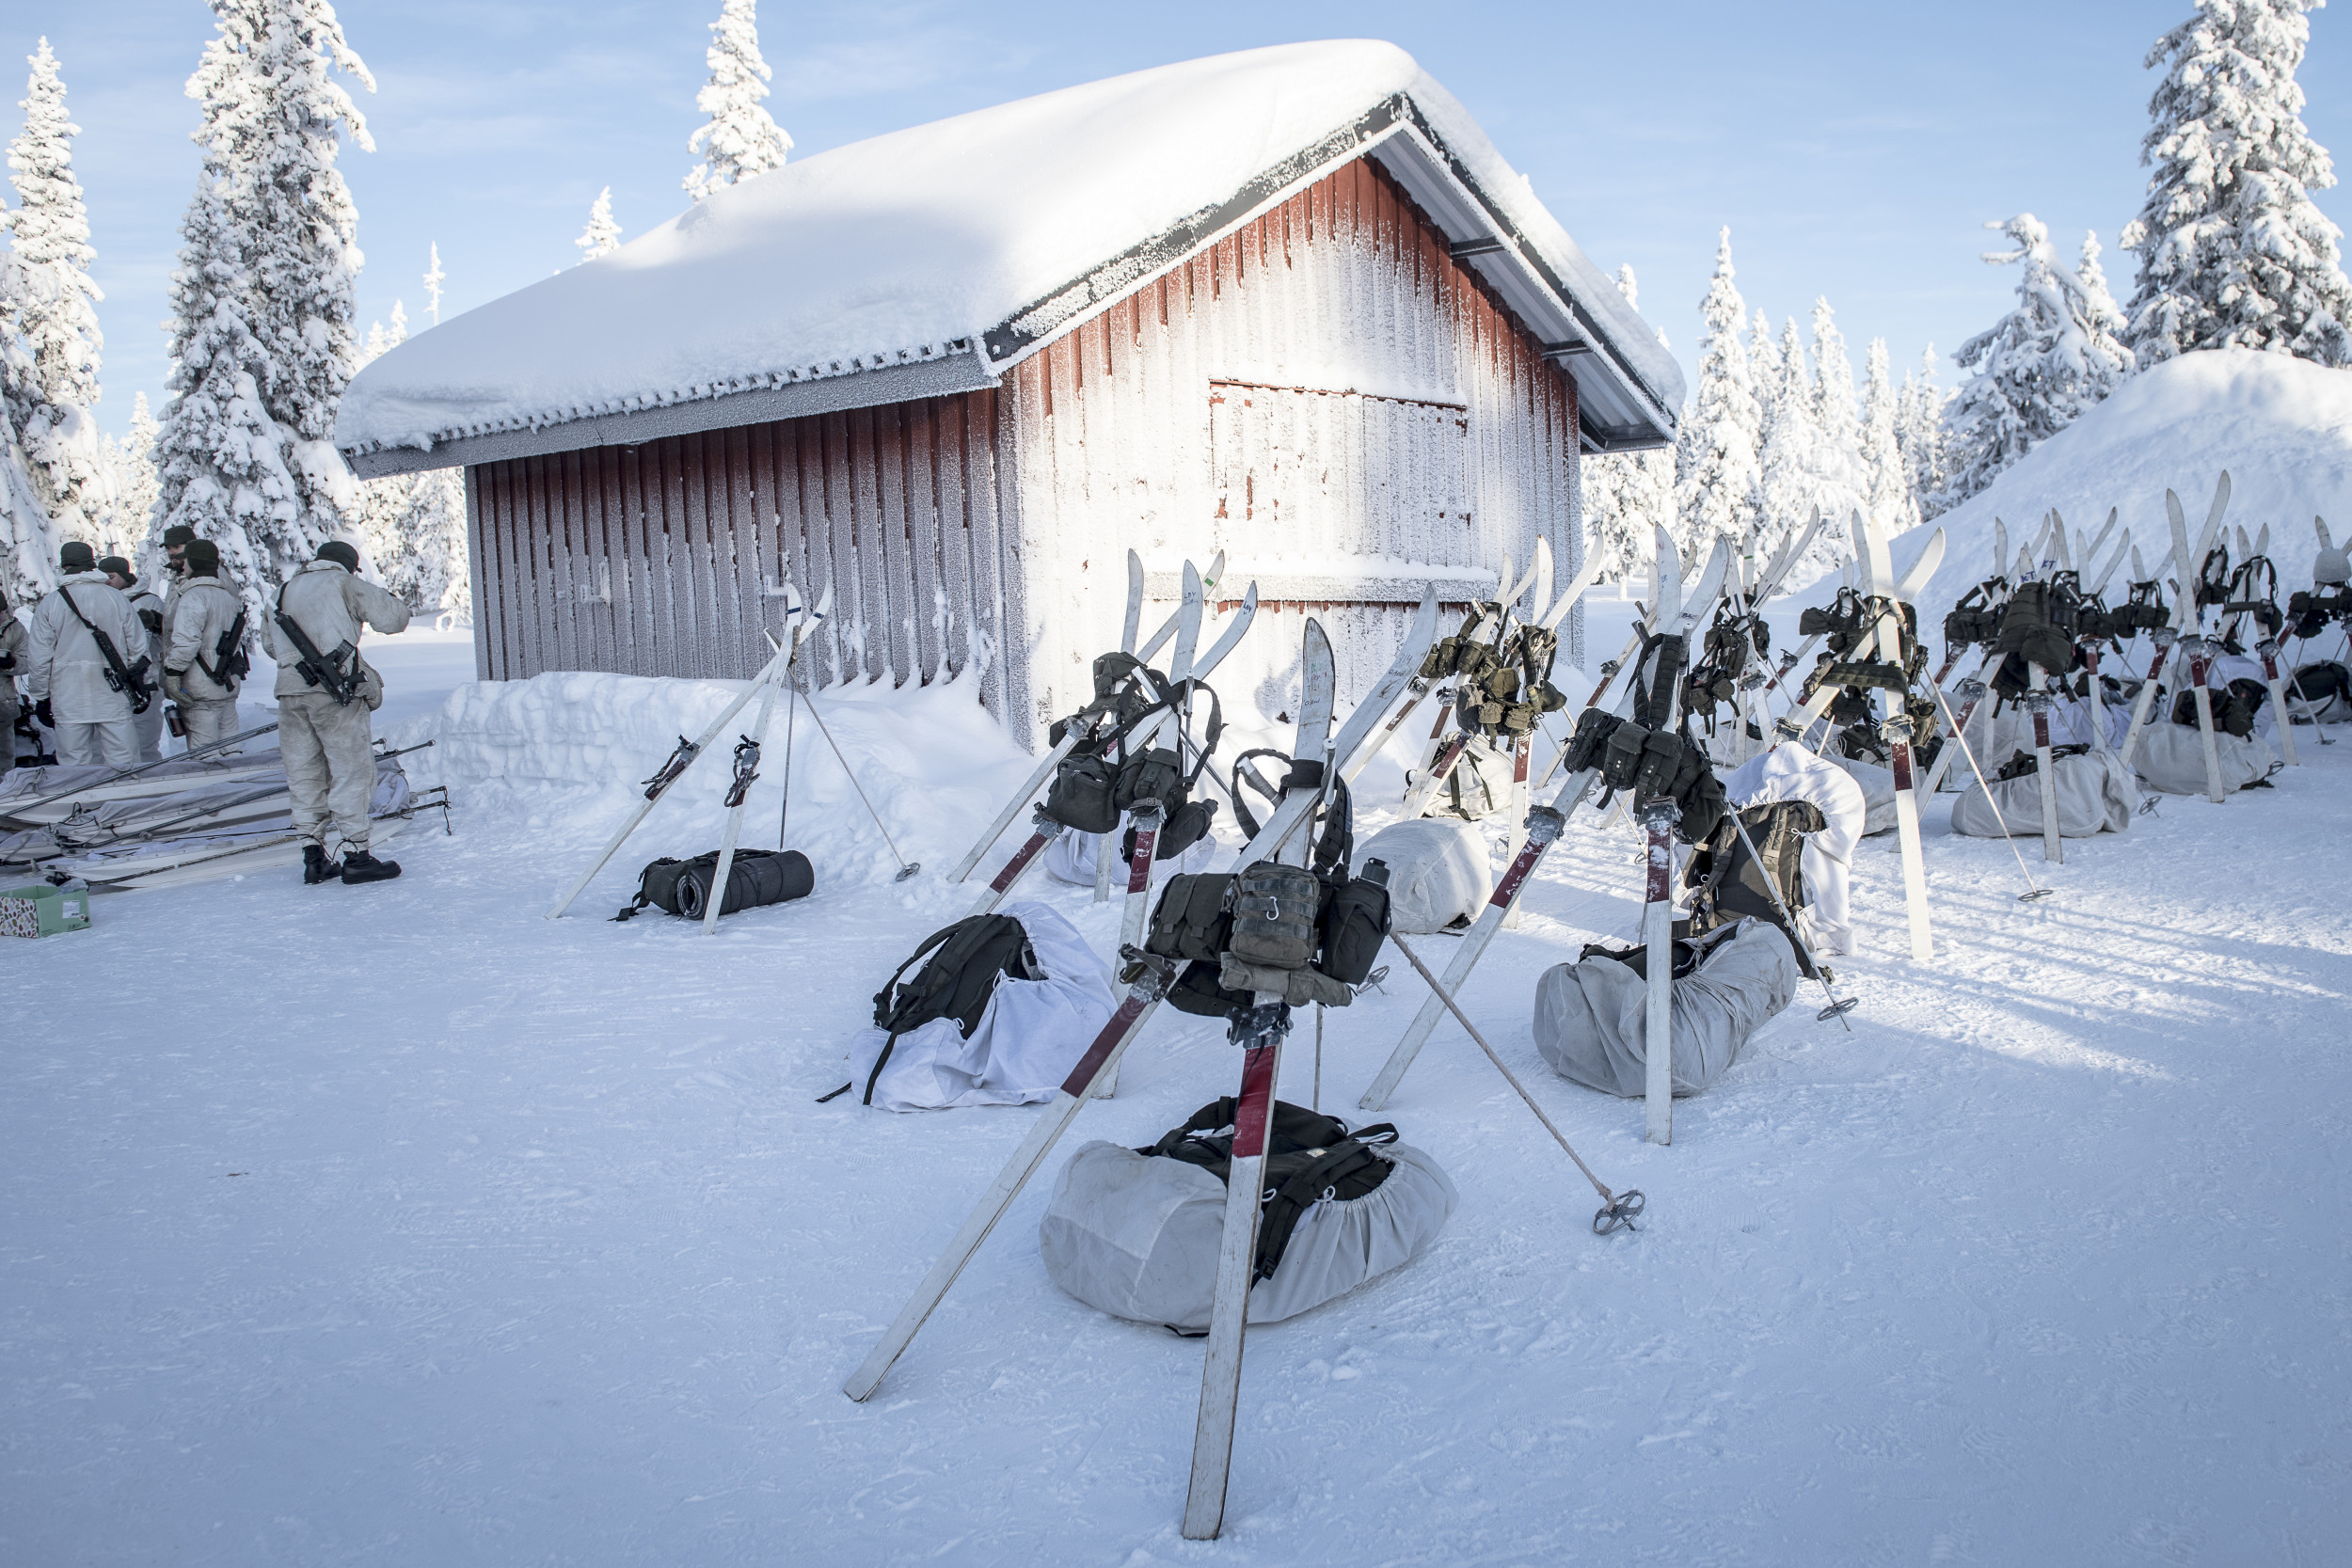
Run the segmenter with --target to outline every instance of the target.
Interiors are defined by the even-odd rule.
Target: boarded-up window
[[[1212,469],[1221,544],[1247,551],[1255,569],[1277,562],[1298,571],[1329,570],[1351,558],[1378,557],[1391,562],[1470,563],[1476,541],[1468,481],[1468,413],[1463,404],[1340,391],[1271,387],[1234,381],[1210,383]]]

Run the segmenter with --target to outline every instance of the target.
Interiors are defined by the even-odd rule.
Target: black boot
[[[344,871],[344,863],[328,860],[322,845],[310,844],[304,847],[304,881],[306,885],[314,885],[334,880],[342,876]]]
[[[383,881],[399,878],[402,868],[397,862],[378,861],[365,848],[346,849],[341,872],[342,881],[348,885]]]

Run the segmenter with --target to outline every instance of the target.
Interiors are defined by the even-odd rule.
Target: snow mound
[[[642,800],[642,788],[684,736],[698,736],[746,684],[559,672],[521,682],[469,683],[454,689],[438,712],[408,721],[389,732],[392,748],[435,742],[404,759],[420,788],[447,784],[460,817],[529,832],[548,846],[568,879]],[[950,866],[1035,764],[979,705],[975,685],[953,682],[930,687],[832,689],[818,695],[825,721],[902,853],[925,864],[927,878]],[[810,856],[821,886],[888,882],[898,867],[803,700],[792,732],[789,846]],[[644,864],[660,855],[685,858],[719,847],[732,747],[757,721],[757,702],[744,707],[683,779],[673,786],[603,873],[598,885],[625,896]],[[747,805],[741,842],[750,847],[773,847],[784,800],[787,706],[780,693]]]
[[[1091,295],[1095,270],[1119,262],[1138,281],[1214,235],[1188,229],[1271,172],[1309,179],[1360,150],[1359,120],[1400,96],[1409,102],[1481,194],[1540,253],[1663,408],[1679,407],[1683,382],[1674,360],[1450,94],[1392,43],[1343,40],[1284,45],[1184,62],[1052,92],[831,150],[721,191],[624,246],[410,338],[359,372],[342,401],[336,442],[354,453],[526,428],[967,354],[993,327],[1048,336]]]
[[[2271,528],[2268,554],[2278,567],[2280,597],[2310,585],[2317,545],[2312,517],[2325,517],[2339,543],[2352,529],[2352,373],[2281,355],[2233,348],[2187,354],[2150,369],[2009,469],[1983,492],[1930,525],[1947,531],[1947,555],[1921,599],[1924,626],[1935,626],[1955,599],[1993,571],[1994,520],[2006,519],[2012,560],[2049,508],[2057,508],[2071,531],[2096,535],[2113,506],[2151,571],[2170,548],[2164,493],[2169,486],[2179,495],[2193,536],[2201,527],[2220,472],[2232,475],[2232,499],[2223,519],[2235,559],[2234,528]],[[2129,561],[2107,586],[2108,602],[2120,600]],[[1925,534],[1915,531],[1905,541],[1914,549]]]

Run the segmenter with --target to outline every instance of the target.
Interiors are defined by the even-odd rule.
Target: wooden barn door
[[[1231,588],[1255,578],[1262,586],[1261,620],[1250,635],[1250,678],[1267,713],[1283,709],[1295,674],[1305,617],[1317,616],[1332,636],[1343,699],[1367,689],[1385,667],[1430,574],[1413,568],[1472,566],[1484,556],[1470,490],[1469,413],[1461,404],[1214,380],[1210,386],[1210,455],[1216,544],[1231,553]]]

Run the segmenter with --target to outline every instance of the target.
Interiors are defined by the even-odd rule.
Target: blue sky
[[[2033,211],[2071,255],[2085,227],[2100,230],[2118,294],[2128,293],[2132,258],[2112,249],[2145,184],[2137,152],[2154,77],[2140,62],[2156,35],[2190,12],[2185,0],[1943,4],[1427,4],[1195,1],[1175,10],[1068,3],[804,5],[763,4],[762,43],[777,77],[771,108],[806,155],[867,135],[1085,80],[1224,50],[1322,37],[1386,37],[1411,51],[1466,103],[1597,262],[1636,266],[1645,310],[1690,367],[1716,228],[1728,223],[1749,308],[1802,316],[1826,293],[1853,348],[1883,335],[1900,369],[1931,340],[1946,355],[2005,308],[2009,273],[1980,263],[1985,220]],[[606,184],[629,236],[679,211],[712,0],[345,0],[339,14],[379,87],[360,96],[378,150],[342,156],[361,216],[363,318],[387,316],[399,296],[421,325],[427,244],[437,241],[448,276],[444,318],[568,265],[591,199]],[[76,164],[91,206],[106,342],[103,423],[119,431],[137,389],[161,407],[165,290],[195,165],[184,84],[212,24],[200,0],[0,0],[0,61],[26,55],[44,32],[59,55],[77,122]],[[2314,12],[2307,119],[2323,143],[2352,158],[2352,19]],[[2352,209],[2340,190],[2319,199],[2340,224]],[[22,120],[8,93],[7,134]]]

